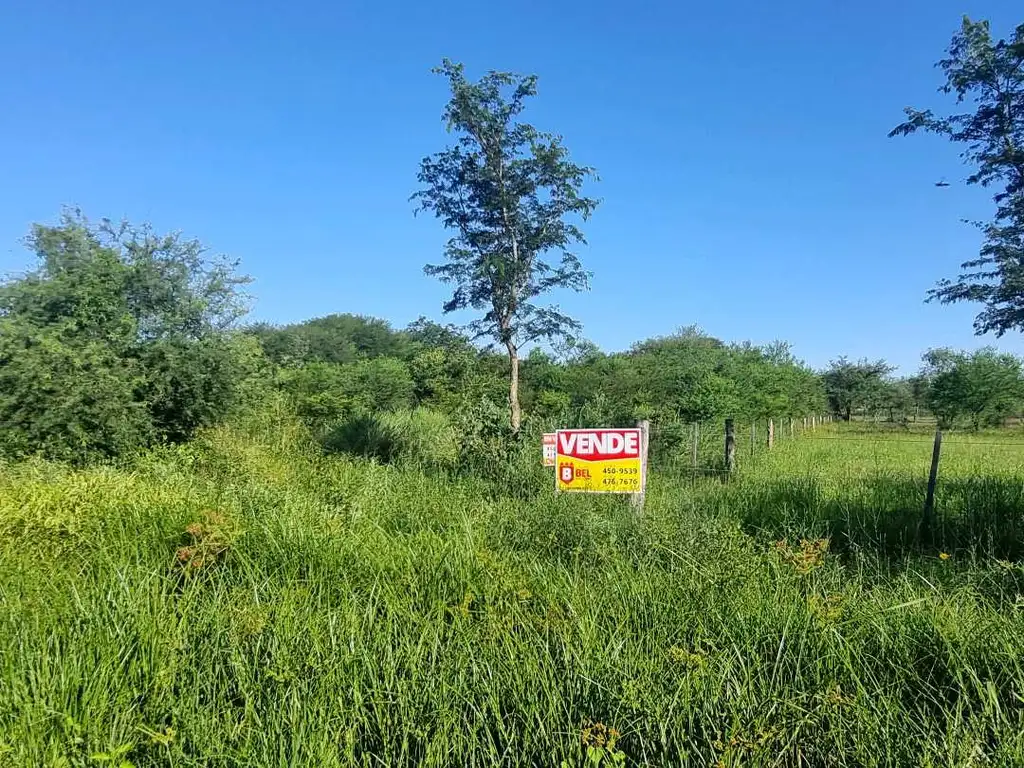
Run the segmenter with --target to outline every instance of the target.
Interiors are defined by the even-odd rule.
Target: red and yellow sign
[[[548,467],[552,467],[556,466],[556,433],[544,433],[542,445],[543,466]]]
[[[643,462],[641,429],[591,429],[559,430],[556,434],[556,487],[558,491],[603,493],[643,493],[645,483]]]

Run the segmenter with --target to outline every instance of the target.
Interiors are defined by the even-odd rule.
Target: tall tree
[[[1024,330],[1024,24],[1017,26],[1011,39],[994,41],[987,21],[974,22],[965,17],[944,58],[937,65],[947,77],[939,92],[955,95],[957,104],[969,103],[971,110],[939,117],[930,110],[906,109],[907,119],[891,131],[890,136],[907,135],[920,130],[938,134],[964,146],[961,158],[973,170],[966,183],[995,187],[996,212],[990,221],[977,223],[985,237],[978,257],[964,262],[957,280],[942,280],[929,293],[929,299],[947,303],[966,301],[980,302],[985,306],[974,322],[978,334],[994,331],[998,336],[1011,329]]]
[[[469,325],[477,338],[489,337],[504,347],[508,354],[510,424],[514,432],[520,429],[519,351],[524,344],[543,339],[565,338],[579,328],[579,323],[554,307],[537,305],[536,299],[556,288],[586,289],[589,276],[570,247],[586,241],[574,219],[588,219],[598,201],[580,193],[586,180],[594,175],[594,169],[572,163],[560,137],[518,120],[528,98],[536,94],[536,77],[492,71],[475,83],[466,79],[463,66],[445,59],[435,71],[448,79],[452,96],[442,116],[449,130],[460,137],[454,145],[423,160],[417,178],[424,186],[413,195],[421,210],[431,212],[456,234],[447,242],[444,264],[426,266],[426,272],[455,287],[451,299],[444,304],[445,313],[468,308],[484,313]],[[558,255],[557,264],[545,259],[549,251]]]

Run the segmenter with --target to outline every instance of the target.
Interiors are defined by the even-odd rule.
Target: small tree
[[[955,281],[943,280],[929,294],[929,299],[947,303],[966,301],[981,302],[985,307],[974,322],[978,334],[994,331],[998,336],[1011,329],[1024,330],[1024,24],[1018,26],[1010,40],[992,40],[988,21],[974,22],[965,17],[948,50],[948,57],[938,62],[947,79],[940,92],[955,95],[957,103],[971,102],[971,111],[939,117],[930,110],[906,109],[907,120],[892,130],[890,136],[910,134],[920,130],[935,133],[965,146],[961,159],[974,170],[966,183],[996,187],[996,211],[991,221],[977,223],[985,237],[979,256],[962,264],[962,272]]]
[[[909,377],[906,381],[909,389],[911,400],[914,410],[914,422],[916,423],[921,407],[927,408],[928,393],[930,388],[930,381],[927,375],[922,374]]]
[[[925,370],[931,383],[928,395],[929,408],[936,416],[941,427],[950,428],[959,420],[967,418],[972,428],[977,429],[983,426],[995,426],[1020,409],[1024,393],[1024,378],[1021,361],[1012,355],[999,353],[995,348],[988,347],[969,353],[942,348],[929,350],[924,356]]]
[[[425,186],[413,195],[421,210],[429,211],[456,233],[447,243],[445,264],[426,266],[425,271],[456,287],[450,300],[443,305],[446,312],[469,308],[484,313],[470,325],[475,337],[490,337],[506,349],[509,362],[509,402],[511,430],[518,431],[522,420],[519,397],[519,349],[533,340],[563,338],[579,328],[579,324],[553,306],[539,306],[534,300],[555,288],[586,289],[589,277],[569,247],[585,241],[582,231],[568,219],[573,215],[587,220],[598,201],[580,194],[583,185],[594,169],[572,163],[560,138],[517,120],[528,97],[536,95],[536,77],[491,71],[475,84],[465,78],[463,65],[446,60],[434,71],[448,78],[452,96],[442,116],[449,130],[460,136],[455,145],[422,161],[417,179]],[[557,266],[543,259],[551,251],[560,255]]]
[[[886,386],[886,377],[894,369],[883,360],[871,361],[863,359],[855,363],[842,357],[831,363],[829,368],[822,376],[831,410],[846,421],[850,421],[855,411],[877,401],[879,396]]]

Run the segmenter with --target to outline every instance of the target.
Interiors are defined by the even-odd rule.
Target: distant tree
[[[723,364],[728,352],[721,341],[693,328],[685,328],[672,335],[648,340],[634,345],[629,354],[633,377],[626,379],[624,390],[633,401],[633,417],[651,417],[658,421],[666,421],[671,417],[688,422],[701,421],[726,412],[735,400],[735,380],[728,375]]]
[[[845,421],[850,421],[854,412],[875,402],[886,385],[886,378],[894,368],[883,360],[871,361],[864,359],[857,362],[851,362],[844,356],[831,363],[822,376],[829,404],[832,411]]]
[[[916,422],[921,409],[927,409],[928,405],[928,395],[931,383],[927,375],[923,374],[917,374],[906,379],[907,384],[914,412],[914,421]]]
[[[412,353],[406,334],[392,329],[388,321],[377,318],[350,314],[332,314],[295,324],[278,327],[263,323],[249,326],[247,332],[259,339],[268,357],[279,364],[287,364],[317,362],[344,363],[379,357],[405,357]]]
[[[891,379],[884,381],[882,386],[875,393],[869,407],[875,414],[882,413],[889,422],[895,422],[899,419],[905,419],[914,406],[910,383],[907,379]]]
[[[965,301],[979,302],[985,306],[974,322],[977,334],[993,331],[999,336],[1011,329],[1024,330],[1024,24],[1018,26],[1009,40],[993,41],[988,21],[974,22],[965,17],[949,48],[947,57],[938,63],[947,78],[940,92],[955,95],[957,104],[969,102],[970,111],[941,117],[928,110],[906,109],[907,120],[893,129],[889,136],[906,135],[921,130],[940,135],[965,146],[961,158],[973,170],[966,183],[995,187],[996,212],[990,221],[977,223],[985,239],[978,257],[962,264],[962,272],[955,281],[943,280],[929,294],[929,298],[945,303]]]
[[[517,120],[528,98],[536,94],[536,77],[491,71],[476,83],[466,80],[463,65],[446,60],[435,71],[448,79],[452,95],[443,115],[449,130],[460,135],[455,145],[422,161],[418,177],[424,187],[413,195],[421,210],[431,212],[456,234],[447,243],[445,264],[427,266],[425,272],[455,286],[452,297],[444,306],[445,312],[469,308],[484,314],[470,325],[476,337],[489,337],[504,347],[508,354],[510,424],[514,433],[520,429],[519,350],[525,343],[572,334],[580,325],[555,307],[538,305],[534,300],[556,288],[585,289],[589,280],[571,246],[585,241],[583,233],[569,217],[589,218],[598,201],[580,194],[583,184],[594,170],[571,162],[560,138]],[[544,260],[549,251],[559,255],[557,265]]]
[[[999,425],[1007,417],[1019,412],[1024,398],[1024,377],[1021,360],[1009,354],[1002,354],[990,346],[971,353],[942,348],[929,350],[924,356],[925,370],[930,382],[928,397],[929,407],[943,428],[953,427],[960,419],[967,419],[973,428]]]
[[[474,349],[470,340],[456,327],[452,325],[443,325],[421,316],[406,327],[404,333],[413,344],[428,348],[442,348],[452,350],[472,351]]]

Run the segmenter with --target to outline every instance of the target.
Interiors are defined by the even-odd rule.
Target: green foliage
[[[275,407],[246,426],[206,430],[196,442],[148,452],[126,467],[75,470],[34,460],[0,470],[0,760],[3,766],[116,766],[119,759],[140,766],[511,766],[603,765],[1014,766],[1024,759],[1020,694],[1024,690],[1022,456],[1001,434],[944,443],[933,540],[915,535],[931,445],[923,440],[786,441],[726,483],[672,477],[655,469],[642,517],[621,500],[556,496],[548,486],[533,499],[496,497],[472,480],[320,454]]]
[[[404,357],[412,350],[411,337],[392,329],[387,321],[376,318],[347,314],[333,314],[300,323],[278,327],[264,323],[251,325],[245,330],[259,340],[269,359],[280,364],[298,364],[311,362],[332,363],[345,363],[385,356]]]
[[[148,227],[116,226],[106,221],[95,227],[77,212],[66,212],[58,226],[35,225],[28,241],[39,259],[35,270],[0,285],[0,422],[5,425],[0,451],[17,456],[40,452],[50,457],[79,462],[118,455],[156,440],[180,441],[191,437],[199,427],[215,423],[233,405],[236,379],[246,374],[237,347],[226,331],[245,309],[239,288],[247,279],[236,276],[232,262],[206,260],[201,244],[175,235],[158,235]]]
[[[424,408],[375,413],[357,417],[339,426],[326,440],[328,450],[345,452],[375,458],[385,462],[398,462],[420,466],[425,468],[446,469],[454,468],[459,457],[459,438],[448,417],[444,414]]]
[[[831,363],[829,368],[822,377],[831,410],[845,421],[849,421],[857,410],[869,410],[880,401],[888,385],[887,378],[894,368],[883,360],[871,361],[863,359],[855,363],[841,357]]]
[[[382,357],[341,364],[319,362],[311,363],[295,368],[282,368],[279,378],[282,388],[291,395],[297,412],[311,427],[322,430],[333,426],[351,415],[408,408],[412,405],[416,385],[408,365],[399,359]]]
[[[994,331],[998,336],[1011,329],[1024,330],[1024,24],[1018,25],[1010,39],[993,40],[988,21],[973,22],[965,16],[960,31],[953,38],[946,58],[937,63],[947,78],[941,92],[955,96],[957,104],[970,103],[970,111],[939,117],[930,110],[906,109],[907,120],[893,129],[890,135],[906,135],[920,130],[940,135],[963,146],[962,159],[973,170],[966,183],[995,187],[995,214],[990,221],[977,223],[985,238],[978,257],[962,264],[962,272],[955,281],[943,280],[928,296],[943,303],[970,301],[985,305],[974,324],[978,334]]]
[[[961,420],[967,420],[975,430],[983,426],[998,426],[1009,416],[1019,414],[1024,403],[1024,374],[1021,360],[1009,354],[1001,354],[993,348],[987,346],[972,353],[955,351],[945,348],[929,350],[924,356],[926,376],[930,383],[927,399],[929,409],[938,419],[940,426],[951,427]]]
[[[143,381],[143,373],[136,364],[126,364],[102,341],[68,339],[50,330],[7,318],[0,318],[0,425],[0,455],[26,456],[38,453],[56,459],[79,462],[109,458],[128,452],[137,446],[152,441],[154,427],[144,403],[136,394]]]
[[[539,449],[542,432],[535,423],[528,421],[520,432],[514,434],[506,417],[506,411],[494,400],[484,397],[475,402],[465,404],[453,417],[459,436],[460,444],[459,467],[464,475],[482,481],[492,495],[520,498],[532,498],[543,489],[550,489],[554,480],[540,462]]]
[[[443,115],[448,128],[460,137],[455,145],[422,161],[418,177],[424,187],[413,195],[422,210],[432,213],[455,234],[445,247],[446,263],[426,266],[427,273],[455,286],[451,299],[443,306],[446,312],[469,308],[483,314],[470,325],[477,337],[487,336],[506,348],[510,362],[510,422],[514,432],[521,426],[518,391],[518,349],[529,342],[563,336],[577,329],[579,324],[553,307],[539,306],[534,300],[556,288],[585,289],[589,278],[570,247],[585,240],[582,231],[568,217],[589,218],[598,201],[581,195],[582,186],[594,169],[573,164],[560,138],[517,120],[528,98],[536,95],[536,77],[491,71],[475,84],[466,79],[463,66],[446,60],[435,71],[448,79],[452,95]],[[544,260],[551,250],[560,256],[557,265]]]
[[[344,368],[346,375],[349,394],[356,408],[363,410],[392,410],[406,408],[412,405],[415,385],[408,365],[400,360],[386,357],[360,361]]]

